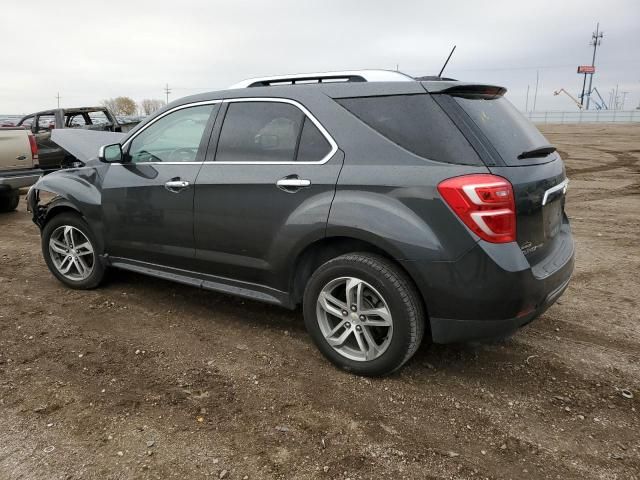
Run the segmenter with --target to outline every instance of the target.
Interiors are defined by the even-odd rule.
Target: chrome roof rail
[[[349,71],[338,71],[284,75],[247,79],[233,85],[228,88],[233,89],[266,86],[305,84],[322,83],[351,82],[385,82],[414,81],[414,78],[400,72],[391,70],[353,70]]]

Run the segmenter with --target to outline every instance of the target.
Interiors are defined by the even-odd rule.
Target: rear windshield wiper
[[[552,145],[543,145],[545,146],[538,147],[534,149],[526,151],[518,155],[517,159],[522,159],[538,157],[543,157],[552,153],[556,151],[556,147]]]

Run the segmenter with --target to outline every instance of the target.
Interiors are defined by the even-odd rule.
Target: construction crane
[[[597,109],[608,109],[608,107],[605,101],[604,101],[596,87],[595,86],[591,92],[595,92],[600,100],[600,103],[599,103],[593,99],[592,100],[596,106]]]
[[[581,103],[572,95],[563,88],[559,89],[561,90],[554,91],[554,96],[556,96],[562,93],[566,94],[577,105],[579,109],[582,109],[583,107],[582,103]]]

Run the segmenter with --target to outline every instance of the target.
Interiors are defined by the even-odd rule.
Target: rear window
[[[469,97],[456,97],[455,101],[463,108],[493,145],[507,165],[522,165],[531,163],[529,158],[527,162],[516,158],[522,153],[549,144],[549,143],[533,124],[527,119],[504,97],[490,99]]]
[[[476,153],[463,135],[429,94],[416,94],[412,95],[400,95],[346,98],[335,100],[341,105],[379,133],[403,148],[426,159],[448,163],[472,165],[483,165]]]
[[[104,111],[95,111],[87,113],[89,116],[93,125],[110,125],[111,123],[110,119],[109,119]]]

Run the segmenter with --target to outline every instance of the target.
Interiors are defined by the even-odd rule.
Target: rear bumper
[[[492,339],[508,336],[520,328],[531,322],[547,310],[564,292],[570,283],[567,279],[562,285],[548,295],[544,302],[533,311],[514,318],[503,320],[467,320],[436,318],[430,318],[432,340],[436,343],[453,343],[473,340]]]
[[[430,320],[432,337],[435,343],[449,343],[506,336],[538,317],[558,299],[567,288],[574,268],[574,244],[568,223],[565,223],[559,234],[554,250],[541,265],[530,265],[517,244],[489,244],[481,242],[461,258],[452,262],[432,262],[410,261],[402,262],[416,283],[425,301]]]
[[[37,182],[43,172],[39,170],[35,171],[17,173],[3,174],[0,178],[0,190],[13,190],[30,186]]]

